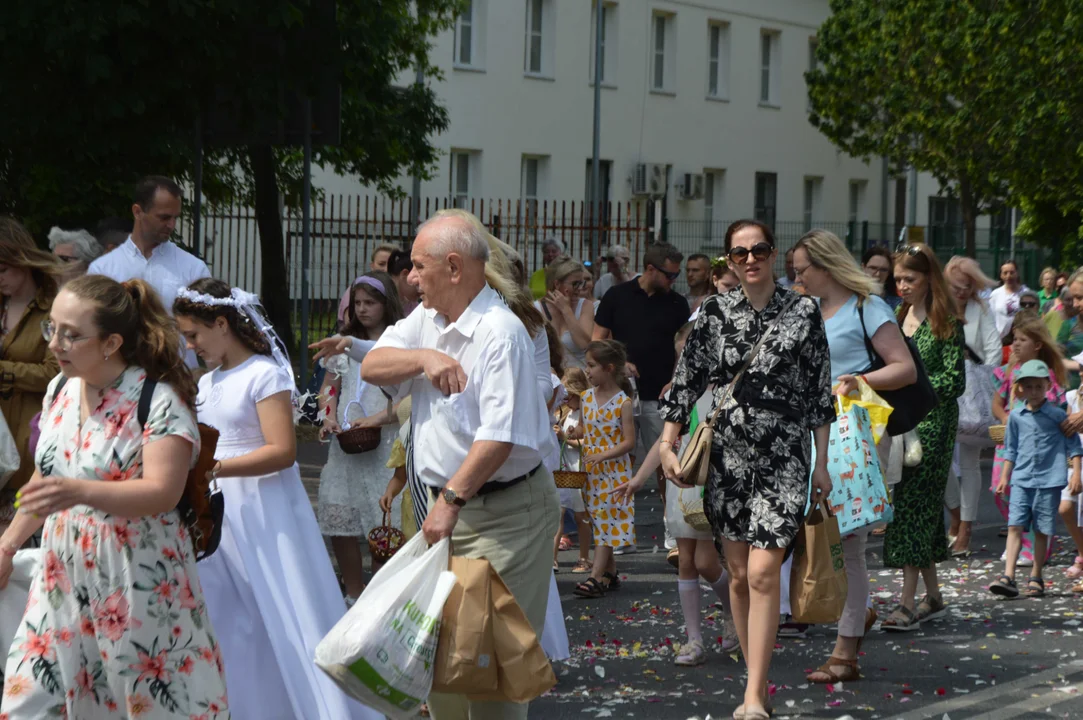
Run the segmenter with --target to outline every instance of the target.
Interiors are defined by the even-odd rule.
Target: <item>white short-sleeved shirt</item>
[[[159,245],[153,250],[149,259],[145,257],[129,236],[126,242],[92,262],[88,269],[88,274],[98,274],[107,276],[118,282],[124,282],[136,278],[144,280],[158,293],[166,309],[170,314],[179,289],[187,286],[196,280],[211,276],[208,267],[203,261],[168,241]],[[186,361],[190,368],[198,365],[194,352],[186,350]]]
[[[864,325],[863,329],[857,303],[858,295],[852,295],[830,319],[824,319],[830,353],[832,382],[837,382],[839,375],[856,374],[869,369],[870,363],[869,355],[864,341],[865,333],[871,339],[882,325],[889,322],[896,323],[896,318],[889,305],[879,296],[870,296],[863,306]]]
[[[253,355],[230,370],[214,369],[201,377],[198,385],[197,412],[199,421],[217,429],[220,433],[216,457],[230,457],[266,445],[256,408],[258,403],[276,394],[292,391],[295,386],[292,378],[286,373],[268,356]]]
[[[1003,285],[991,291],[988,298],[988,303],[996,321],[997,329],[1001,338],[1006,337],[1010,332],[1014,315],[1018,312],[1020,295],[1029,289],[1022,284],[1016,292],[1011,292]]]
[[[545,393],[540,391],[536,353],[541,350],[520,321],[488,285],[472,301],[460,317],[452,323],[432,309],[419,310],[385,331],[374,348],[394,348],[407,350],[430,349],[441,351],[460,363],[469,379],[464,391],[445,398],[423,374],[387,389],[397,400],[411,394],[414,464],[419,478],[430,487],[443,487],[465,460],[475,440],[485,440],[512,444],[509,458],[492,476],[489,482],[505,482],[534,470],[556,447],[544,396],[553,392],[547,368],[544,378]]]

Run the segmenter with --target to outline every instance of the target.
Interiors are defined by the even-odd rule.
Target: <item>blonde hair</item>
[[[999,283],[986,276],[977,261],[973,258],[962,256],[953,256],[945,266],[944,275],[950,279],[953,273],[958,273],[966,277],[972,284],[970,299],[976,299],[985,307],[985,302],[980,295],[980,289],[993,287]],[[964,312],[966,308],[960,308],[960,312]]]
[[[881,285],[866,274],[860,267],[845,245],[835,234],[823,229],[813,229],[804,235],[792,249],[804,249],[812,265],[827,272],[835,282],[857,295],[861,304],[871,296],[880,295],[882,290]]]
[[[1052,274],[1054,277],[1054,282],[1058,273],[1058,271],[1054,267],[1048,266],[1041,271],[1039,278],[1039,285],[1044,285],[1043,280],[1047,274]]]
[[[1069,385],[1063,355],[1045,323],[1036,312],[1019,312],[1014,319],[1012,327],[1012,333],[1022,333],[1040,346],[1038,357],[1051,369],[1058,384],[1064,389]],[[1019,361],[1013,350],[1009,360],[1010,367],[1014,367]]]
[[[569,395],[581,395],[590,388],[589,382],[583,369],[576,367],[567,368],[561,380],[563,386]]]
[[[557,285],[573,274],[585,272],[584,266],[579,262],[567,256],[561,256],[552,262],[545,270],[546,288],[550,291],[554,290]]]

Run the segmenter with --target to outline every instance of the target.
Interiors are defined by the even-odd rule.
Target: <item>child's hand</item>
[[[999,481],[999,482],[996,488],[995,494],[1003,498],[1007,497],[1009,489],[1009,483],[1003,479]]]
[[[321,440],[325,440],[332,435],[336,435],[342,432],[342,430],[335,418],[328,416],[330,417],[325,418],[320,429],[319,434]]]
[[[566,442],[567,437],[562,428],[555,426],[556,434],[559,442],[562,443]]]
[[[638,477],[620,485],[612,491],[611,496],[616,500],[626,504],[633,500],[635,493],[639,491],[643,486],[646,478],[638,478]]]
[[[1068,486],[1069,493],[1073,496],[1083,493],[1083,482],[1078,472],[1072,473]]]
[[[379,506],[384,513],[391,513],[392,505],[394,499],[396,495],[390,486],[389,486],[383,495],[379,500]]]
[[[585,433],[584,429],[582,425],[578,425],[573,427],[567,435],[567,438],[577,440],[585,438]]]

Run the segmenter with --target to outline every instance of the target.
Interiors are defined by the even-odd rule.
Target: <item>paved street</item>
[[[777,644],[771,672],[776,717],[827,718],[972,718],[1083,717],[1083,599],[1071,595],[1063,572],[1073,556],[1063,547],[1045,576],[1053,585],[1044,600],[997,601],[984,590],[1002,569],[999,559],[1005,541],[996,535],[1002,523],[989,493],[984,492],[973,558],[940,565],[944,596],[950,604],[949,617],[909,634],[886,634],[875,628],[866,640],[861,659],[862,681],[831,687],[807,685],[804,674],[826,660],[835,640],[833,627],[812,628],[805,640],[783,640]],[[742,667],[738,656],[713,652],[706,666],[680,670],[672,664],[673,648],[683,637],[675,571],[666,564],[662,541],[661,504],[653,493],[637,499],[638,553],[617,558],[625,587],[600,601],[577,600],[571,593],[578,576],[568,572],[577,554],[574,550],[560,554],[565,571],[557,576],[572,649],[572,659],[554,666],[560,681],[554,690],[533,705],[531,716],[545,719],[635,717],[684,720],[693,717],[728,718],[740,700]],[[882,541],[871,537],[868,557],[875,601],[882,617],[891,609],[902,575],[882,567]],[[321,460],[320,448],[305,444],[300,455],[312,496]],[[717,647],[714,613],[705,591],[705,637]]]

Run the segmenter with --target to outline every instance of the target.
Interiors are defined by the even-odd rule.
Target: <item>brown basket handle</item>
[[[387,527],[391,527],[391,513],[386,510],[383,514],[383,526]]]

